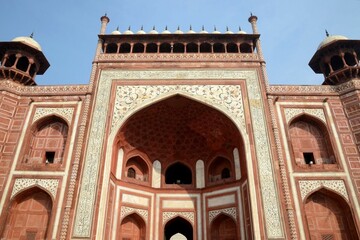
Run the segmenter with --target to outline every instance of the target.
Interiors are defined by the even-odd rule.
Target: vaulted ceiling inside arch
[[[177,95],[152,105],[140,111],[132,116],[124,125],[120,130],[119,135],[120,143],[126,152],[136,149],[146,154],[151,160],[170,161],[180,160],[185,161],[195,161],[199,159],[206,160],[213,158],[217,154],[222,153],[231,156],[234,147],[238,147],[240,140],[239,132],[231,120],[227,118],[224,114],[208,106],[193,100]]]

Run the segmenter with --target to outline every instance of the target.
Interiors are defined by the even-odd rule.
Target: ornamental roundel
[[[37,179],[23,178],[20,178],[16,179],[14,184],[12,193],[11,194],[11,198],[12,198],[18,193],[24,190],[34,186],[38,186],[48,191],[54,199],[56,198],[57,190],[59,182],[59,180],[57,179]]]
[[[337,193],[344,197],[347,201],[349,201],[349,197],[347,192],[346,189],[345,184],[343,180],[300,180],[299,183],[300,191],[302,200],[304,201],[305,199],[309,194],[310,193],[320,189],[320,188],[324,187],[328,189],[332,190]]]
[[[68,121],[70,124],[73,116],[74,108],[37,108],[34,115],[33,119],[33,123],[34,122],[43,117],[48,116],[54,114],[58,115],[62,117]]]

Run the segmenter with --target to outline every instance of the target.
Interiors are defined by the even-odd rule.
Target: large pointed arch
[[[110,165],[114,152],[114,147],[117,147],[118,133],[122,126],[132,117],[143,110],[150,106],[155,105],[160,102],[168,99],[175,96],[183,97],[208,107],[221,114],[234,124],[237,132],[239,132],[239,138],[242,142],[241,148],[239,148],[239,152],[244,155],[240,156],[245,160],[245,164],[244,169],[249,172],[253,172],[254,167],[252,161],[250,161],[251,157],[249,138],[247,133],[241,121],[232,114],[227,108],[200,96],[194,96],[184,92],[178,91],[173,91],[170,93],[166,93],[162,95],[150,100],[146,100],[142,103],[138,105],[124,114],[118,122],[113,126],[108,138],[107,145],[105,165],[104,169],[107,169],[104,173],[103,184],[102,183],[104,194],[101,195],[101,202],[105,204],[106,200],[106,196],[109,179],[109,174],[107,171],[109,165]],[[253,202],[254,210],[251,211],[255,214],[257,210],[256,203],[256,198],[255,194],[251,194],[251,202]],[[99,219],[99,225],[104,226],[103,218],[100,212]],[[248,181],[253,185],[256,185],[253,179]],[[254,225],[258,220],[258,218],[254,216]],[[233,150],[231,148],[231,153]]]
[[[194,236],[194,232],[192,224],[183,218],[179,216],[176,217],[168,221],[164,226],[164,236],[165,236],[164,240],[169,240],[175,235],[180,233],[181,235],[185,236],[187,240],[193,240]]]
[[[142,217],[140,217],[137,213],[133,213],[129,215],[128,215],[121,220],[118,234],[117,239],[134,239],[145,240],[146,238],[146,224]]]
[[[7,239],[47,239],[50,234],[50,226],[53,204],[51,196],[45,191],[37,187],[33,187],[16,195],[12,200],[9,206],[9,211],[2,214],[7,214],[6,219],[2,233],[2,238]]]
[[[211,222],[210,229],[210,240],[236,239],[240,239],[239,236],[237,225],[233,218],[227,214],[221,213]]]
[[[353,212],[346,200],[341,196],[334,192],[325,188],[323,188],[311,193],[304,201],[304,211],[303,219],[307,226],[307,235],[312,239],[352,239],[356,240],[359,239],[358,234],[359,228],[357,230]]]

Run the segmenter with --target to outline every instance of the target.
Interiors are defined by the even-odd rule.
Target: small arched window
[[[185,51],[185,49],[184,44],[180,43],[175,43],[173,46],[173,53],[184,53]]]
[[[178,162],[168,167],[165,174],[165,183],[168,184],[192,184],[192,174],[191,170],[187,166],[183,164]]]
[[[148,44],[147,44],[146,48],[146,52],[149,53],[157,53],[157,51],[158,47],[156,43],[150,43]]]
[[[212,48],[211,44],[207,43],[202,43],[200,46],[200,52],[203,53],[210,53],[212,52]]]
[[[168,43],[162,43],[160,46],[160,53],[170,53],[171,51],[171,45]]]
[[[198,45],[195,43],[188,43],[186,47],[187,54],[188,53],[197,53],[198,51]]]
[[[336,71],[344,67],[344,64],[341,57],[336,55],[332,57],[331,60],[331,65],[334,71]]]
[[[5,63],[5,67],[11,67],[15,64],[16,58],[17,57],[13,54],[11,55],[7,58]]]
[[[16,68],[24,72],[26,72],[28,68],[29,64],[29,61],[27,57],[23,56],[20,58],[19,59],[17,63]]]
[[[252,53],[252,48],[250,44],[246,43],[242,43],[240,46],[240,52],[243,53]]]
[[[136,43],[135,45],[134,43],[133,50],[132,52],[135,53],[144,53],[144,45],[141,43]]]
[[[213,52],[216,53],[223,53],[225,52],[225,48],[223,44],[221,43],[215,43],[213,46]]]
[[[130,53],[131,45],[128,43],[122,43],[120,46],[119,54],[120,53]]]
[[[348,66],[353,66],[357,65],[357,62],[355,56],[353,54],[346,52],[348,53],[345,53],[344,57],[345,61]]]
[[[106,48],[106,53],[117,53],[117,51],[118,47],[116,43],[109,43]]]
[[[134,168],[129,168],[127,172],[127,177],[136,179],[136,172]]]
[[[228,53],[238,53],[239,51],[238,45],[234,43],[228,43],[226,47]]]
[[[224,168],[221,173],[221,178],[224,179],[230,178],[230,172],[229,168]]]

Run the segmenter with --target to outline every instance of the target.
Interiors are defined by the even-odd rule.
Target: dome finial
[[[166,24],[165,29],[166,30],[168,30],[168,26]]]
[[[242,31],[241,27],[239,25],[239,32]]]
[[[180,27],[179,24],[177,30],[180,30]]]
[[[119,26],[117,26],[116,30],[119,31]]]
[[[192,25],[190,23],[190,30],[192,30]]]
[[[329,37],[329,34],[327,30],[325,28],[326,37]]]
[[[254,13],[250,12],[250,16],[253,16],[253,14]]]
[[[131,26],[129,24],[128,30],[130,31],[131,30]]]
[[[155,30],[155,25],[153,25],[153,29],[151,30]]]
[[[33,38],[34,34],[34,32],[32,32],[29,37],[32,38]]]
[[[143,25],[141,25],[141,30],[143,30]]]
[[[226,31],[229,31],[229,27],[227,25],[226,27]]]
[[[204,29],[204,25],[202,25],[202,31],[206,30]]]

